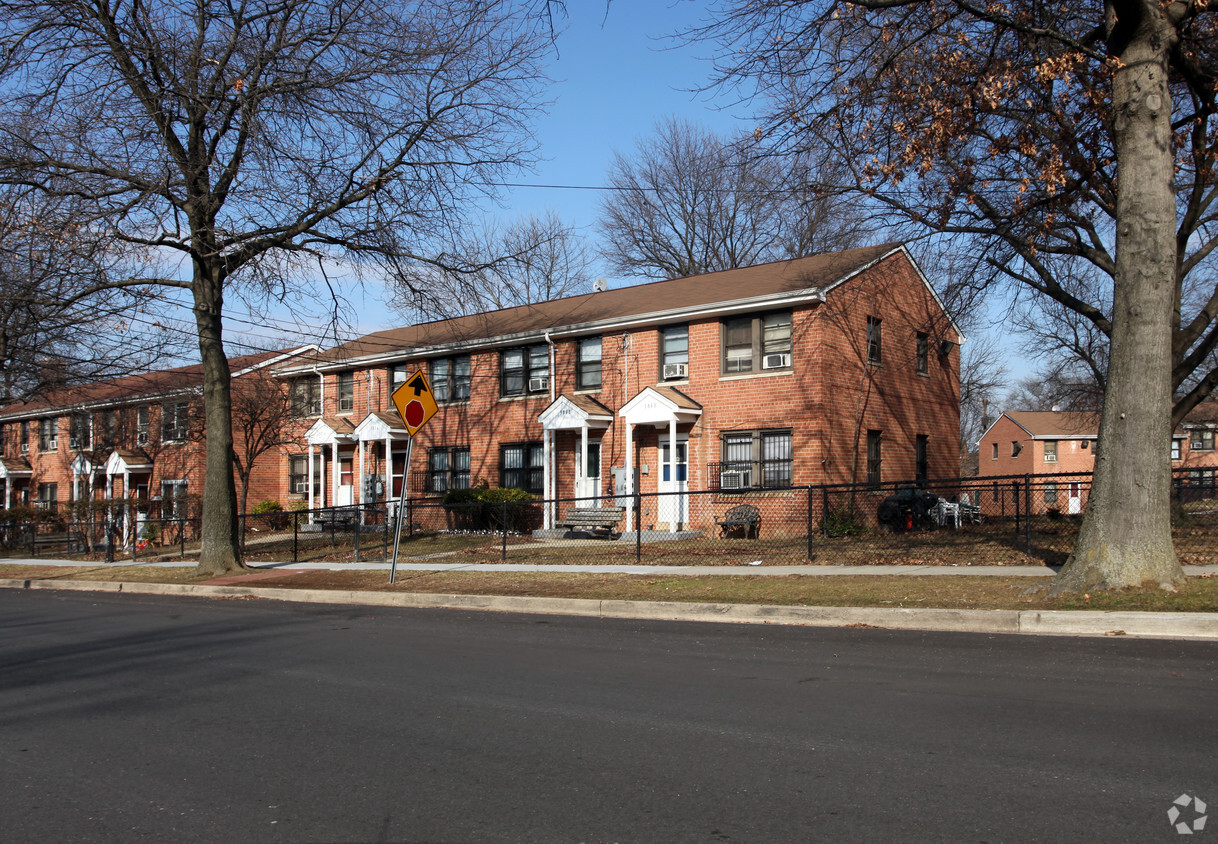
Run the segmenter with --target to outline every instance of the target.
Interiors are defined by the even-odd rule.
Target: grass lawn
[[[740,575],[682,576],[525,572],[399,572],[396,584],[389,584],[387,571],[328,570],[284,573],[280,576],[248,581],[250,587],[382,591],[578,598],[608,600],[670,601],[815,606],[918,607],[971,609],[1120,610],[1218,612],[1218,578],[1193,577],[1177,594],[1151,589],[1049,600],[1045,596],[1048,578],[981,576],[754,576]],[[191,567],[160,568],[120,566],[47,567],[0,565],[0,579],[120,581],[194,583],[203,581]]]

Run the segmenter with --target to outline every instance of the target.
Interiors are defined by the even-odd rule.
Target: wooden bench
[[[720,537],[726,537],[730,531],[741,530],[746,538],[759,538],[761,517],[760,511],[756,506],[748,504],[741,504],[732,507],[726,511],[723,518],[716,520],[716,525],[720,527]]]
[[[572,531],[605,532],[612,534],[620,521],[624,518],[625,508],[620,506],[610,507],[569,508],[563,520],[556,522],[556,527],[565,527]]]

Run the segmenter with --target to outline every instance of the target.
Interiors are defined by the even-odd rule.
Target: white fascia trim
[[[54,418],[78,412],[102,409],[119,409],[147,403],[155,403],[178,397],[202,394],[202,385],[198,386],[151,394],[141,394],[134,396],[67,405],[25,413],[0,415],[0,422],[22,421],[46,418]]]
[[[307,345],[286,351],[275,357],[259,363],[250,366],[236,372],[231,373],[231,377],[236,378],[267,367],[288,359],[310,352],[320,353],[321,349],[317,344],[307,344]]]
[[[441,355],[508,347],[521,343],[542,343],[547,341],[546,337],[567,339],[599,333],[605,333],[607,329],[628,329],[663,324],[676,320],[707,316],[723,315],[756,310],[760,305],[770,308],[788,305],[825,302],[825,288],[814,287],[782,294],[769,294],[707,305],[673,309],[591,322],[570,324],[565,326],[497,336],[476,341],[465,341],[455,344],[418,347],[352,358],[317,365],[313,367],[288,368],[277,371],[276,376],[291,376],[316,371],[331,372],[385,363],[398,362]]]

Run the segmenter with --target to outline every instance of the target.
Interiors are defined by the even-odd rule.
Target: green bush
[[[250,511],[250,515],[260,517],[256,521],[273,530],[282,530],[288,527],[290,523],[290,516],[283,511],[281,504],[277,500],[267,499],[256,503]]]
[[[443,497],[443,504],[448,513],[450,528],[457,530],[484,531],[499,531],[503,529],[505,514],[508,531],[522,532],[532,528],[536,518],[533,508],[526,505],[535,499],[530,493],[517,489],[480,487],[450,490]]]
[[[859,521],[853,511],[844,507],[839,507],[826,514],[822,521],[822,529],[825,535],[831,538],[840,538],[860,535],[867,532],[866,526]]]

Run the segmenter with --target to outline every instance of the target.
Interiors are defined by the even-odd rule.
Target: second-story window
[[[577,361],[576,384],[577,388],[587,390],[600,388],[602,383],[602,341],[600,337],[580,339],[577,343]]]
[[[45,452],[56,451],[58,446],[57,438],[58,434],[58,418],[52,418],[50,419],[42,419],[39,423],[39,450]]]
[[[163,442],[179,442],[187,439],[188,431],[189,403],[185,401],[162,404],[162,430],[161,437]]]
[[[1058,455],[1058,440],[1046,440],[1044,443],[1044,462],[1056,462]]]
[[[743,317],[726,320],[723,324],[723,339],[722,372],[726,374],[746,373],[764,370],[789,370],[792,365],[792,314],[789,310],[756,317]]]
[[[1196,428],[1191,431],[1190,446],[1190,451],[1213,451],[1215,447],[1214,429]]]
[[[915,368],[917,373],[922,374],[928,374],[928,367],[929,337],[927,333],[923,332],[917,332],[915,346]]]
[[[503,350],[500,360],[501,396],[512,396],[546,393],[549,389],[549,352],[547,344]]]
[[[660,336],[660,359],[661,369],[660,374],[661,380],[683,380],[688,378],[689,350],[688,325],[668,326],[661,329]]]
[[[137,445],[143,446],[149,444],[150,420],[150,409],[148,405],[142,405],[137,408]]]
[[[321,404],[319,378],[315,376],[304,376],[293,379],[291,383],[291,399],[293,413],[299,416],[320,416],[322,411]]]
[[[339,373],[337,379],[337,410],[341,413],[353,411],[354,405],[354,371]]]
[[[87,450],[91,448],[91,416],[87,413],[74,413],[70,420],[70,448],[77,450]]]
[[[24,420],[20,425],[19,445],[21,453],[25,454],[29,452],[30,430],[30,423]]]
[[[867,363],[878,365],[882,362],[882,345],[881,318],[868,316],[866,326]]]
[[[431,384],[434,397],[437,402],[467,401],[470,397],[470,357],[466,355],[452,358],[436,359],[429,362]]]

